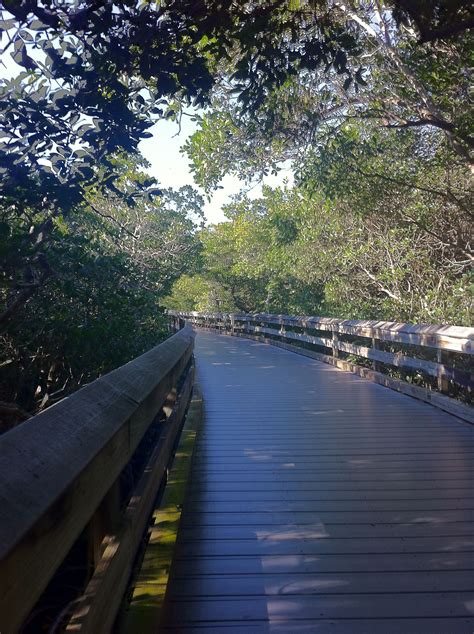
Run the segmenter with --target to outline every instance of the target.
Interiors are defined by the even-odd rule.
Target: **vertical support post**
[[[336,330],[332,330],[332,354],[333,358],[339,358],[339,350],[337,346],[339,342],[339,338],[338,333]]]
[[[372,337],[372,348],[376,350],[379,349],[379,341],[376,337]],[[378,361],[374,360],[372,362],[372,369],[377,372],[381,371],[380,370],[380,364]]]
[[[280,328],[279,335],[280,333],[280,338],[284,341],[286,337],[285,336],[286,334],[285,325],[283,321],[281,321],[280,324]]]
[[[233,337],[235,333],[235,318],[234,314],[230,314],[230,333]]]
[[[437,381],[437,386],[439,391],[447,393],[449,390],[449,381],[445,377],[438,373]],[[443,351],[439,348],[437,351],[437,363],[441,365],[443,364]],[[442,370],[438,369],[439,373]]]
[[[169,393],[166,398],[166,400],[162,408],[164,414],[167,420],[169,418],[175,406],[177,398],[177,387],[174,387]]]
[[[88,526],[88,539],[89,557],[91,573],[93,572],[101,558],[105,547],[104,538],[108,535],[112,535],[117,531],[121,516],[121,500],[120,479],[117,479],[107,493],[91,519]]]

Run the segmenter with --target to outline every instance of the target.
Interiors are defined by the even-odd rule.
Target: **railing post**
[[[379,344],[379,339],[375,337],[372,337],[372,347],[375,351],[376,350],[380,349]],[[377,372],[380,372],[380,364],[378,361],[374,360],[372,362],[372,369]]]
[[[92,573],[103,555],[106,546],[103,539],[108,535],[112,535],[116,533],[121,517],[121,496],[120,477],[113,484],[92,517],[88,525],[88,538],[89,560]]]
[[[439,391],[442,392],[448,392],[449,390],[449,382],[445,377],[438,375],[437,380],[437,386]],[[441,365],[443,364],[443,352],[441,348],[437,348],[437,363]]]
[[[285,338],[286,333],[285,326],[283,320],[281,320],[280,323],[280,332],[279,330],[280,337],[283,341]]]
[[[332,354],[333,358],[339,358],[339,350],[337,346],[339,342],[339,338],[338,333],[336,330],[331,330],[332,336]]]

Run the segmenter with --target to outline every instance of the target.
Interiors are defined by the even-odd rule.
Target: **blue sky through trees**
[[[157,122],[150,130],[154,136],[141,142],[139,148],[143,155],[151,164],[150,172],[159,182],[161,186],[177,188],[183,185],[189,184],[194,186],[193,177],[189,167],[189,158],[180,151],[186,140],[196,130],[197,124],[187,115],[183,115],[181,123],[181,131],[176,122],[164,120]],[[213,193],[211,200],[206,202],[204,211],[207,221],[212,224],[226,220],[222,211],[222,206],[229,202],[232,196],[238,194],[242,188],[249,189],[247,185],[236,177],[228,175],[220,182],[222,188]],[[285,178],[292,183],[292,175],[290,170],[282,170],[278,176],[269,176],[264,179],[265,184],[273,186],[281,185]],[[249,196],[255,198],[261,195],[262,188],[260,182],[250,189]]]
[[[177,122],[163,119],[155,124],[151,129],[152,137],[142,140],[139,146],[140,153],[152,164],[148,172],[158,180],[161,187],[178,188],[187,184],[195,186],[189,164],[189,158],[180,151],[186,140],[197,129],[197,123],[191,119],[191,112],[182,117],[181,129]],[[249,186],[236,177],[228,175],[221,182],[221,188],[214,192],[210,200],[206,200],[204,212],[208,223],[212,224],[224,221],[225,217],[222,211],[222,206],[229,202],[242,188],[248,190]],[[7,78],[15,77],[22,69],[12,59],[10,53],[7,52],[1,56],[0,71],[0,77]],[[281,185],[286,177],[292,184],[292,175],[290,170],[284,170],[277,176],[270,176],[265,178],[264,183],[273,186]],[[261,183],[250,186],[249,196],[253,198],[260,196],[262,190]]]

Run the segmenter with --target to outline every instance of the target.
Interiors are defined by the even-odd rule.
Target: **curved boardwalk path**
[[[182,518],[164,613],[163,632],[230,633],[431,634],[474,633],[474,428],[430,406],[311,359],[254,341],[199,331],[196,343],[198,374],[204,395],[205,417],[196,447],[190,487]]]

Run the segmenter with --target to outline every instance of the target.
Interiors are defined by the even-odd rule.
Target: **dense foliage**
[[[48,279],[42,282],[40,292],[32,293],[1,333],[1,412],[6,426],[55,402],[83,384],[139,355],[167,336],[167,323],[158,299],[168,293],[174,281],[192,266],[199,250],[194,231],[200,225],[202,200],[190,187],[178,191],[164,190],[158,202],[139,202],[131,208],[122,198],[114,201],[91,188],[88,201],[75,213],[54,216],[45,242],[37,252],[43,258]],[[26,211],[22,214],[5,214],[0,249],[3,264],[5,288],[10,280],[20,287],[35,285],[35,269],[25,271],[21,279],[15,278],[18,256],[38,257],[29,241],[35,220]],[[124,195],[149,177],[132,160],[113,159],[117,186]]]
[[[357,44],[348,60],[349,76],[332,69],[299,73],[271,92],[263,105],[249,115],[222,84],[212,91],[212,107],[202,116],[200,128],[186,144],[197,182],[211,193],[225,174],[237,175],[253,186],[256,180],[290,162],[297,178],[295,189],[266,190],[261,201],[239,199],[227,208],[229,223],[213,227],[202,234],[204,267],[194,286],[188,278],[179,281],[169,302],[176,307],[181,292],[185,306],[214,309],[220,304],[227,309],[319,314],[360,318],[367,317],[427,322],[472,323],[473,270],[472,229],[472,107],[468,69],[472,64],[472,37],[460,28],[453,37],[437,39],[434,35],[456,22],[453,13],[448,20],[446,3],[396,3],[355,1],[333,3],[333,17]],[[472,14],[463,3],[449,3],[462,24]],[[429,16],[446,16],[444,26],[419,26]]]
[[[199,276],[185,276],[178,281],[168,302],[169,307],[191,310],[262,312],[324,315],[351,318],[376,318],[422,323],[450,323],[469,325],[472,321],[473,279],[465,247],[472,226],[468,216],[462,217],[437,194],[375,179],[357,180],[356,170],[346,172],[353,182],[347,184],[337,170],[333,177],[346,186],[345,192],[333,198],[323,191],[318,180],[318,188],[266,189],[260,200],[241,199],[227,208],[229,221],[209,228],[201,233],[203,266]],[[335,186],[332,180],[324,183],[327,188]]]

